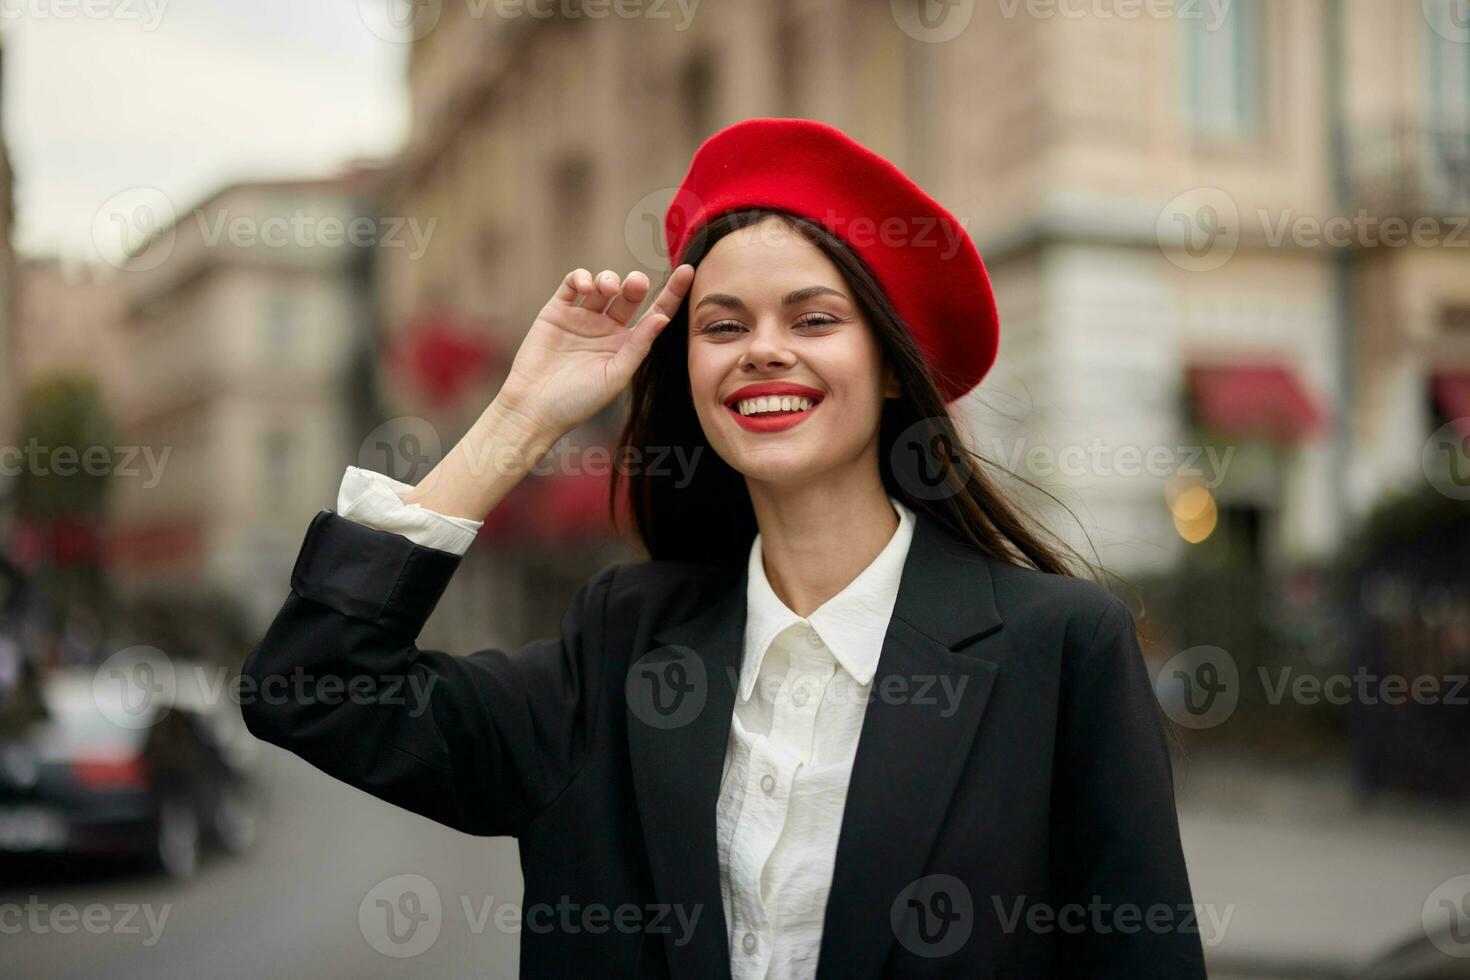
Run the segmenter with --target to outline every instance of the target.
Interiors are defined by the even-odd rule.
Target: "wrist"
[[[512,453],[522,461],[524,468],[528,470],[565,434],[541,422],[526,412],[507,404],[497,397],[486,408],[475,424],[480,436],[504,452]]]

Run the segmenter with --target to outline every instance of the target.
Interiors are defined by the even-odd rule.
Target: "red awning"
[[[1202,424],[1241,438],[1256,438],[1285,443],[1320,434],[1325,427],[1326,415],[1289,368],[1275,364],[1192,365],[1187,372],[1195,411]]]
[[[489,325],[476,323],[446,312],[437,312],[415,319],[386,351],[388,362],[408,377],[435,406],[453,404],[468,390],[500,366],[501,356],[495,345]]]
[[[597,472],[557,473],[528,476],[491,512],[477,540],[490,544],[502,541],[563,545],[609,537],[615,533],[608,516],[608,495],[610,474]]]
[[[204,559],[204,532],[202,526],[193,522],[184,521],[172,523],[154,523],[110,528],[104,545],[107,564],[119,570],[186,568],[197,567]]]
[[[1462,436],[1470,440],[1470,370],[1459,372],[1435,372],[1431,378],[1431,386],[1434,399],[1442,414],[1453,423]]]

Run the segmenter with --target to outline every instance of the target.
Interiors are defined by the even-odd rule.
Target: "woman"
[[[244,670],[257,685],[294,672],[427,695],[417,708],[399,698],[261,700],[244,706],[251,731],[376,796],[472,834],[518,836],[525,880],[521,971],[530,976],[823,977],[1204,977],[1202,955],[1180,845],[1164,734],[1128,609],[1098,584],[1075,576],[1034,525],[1003,498],[960,445],[945,405],[976,385],[995,357],[998,326],[986,271],[958,222],[889,163],[830,126],[799,119],[754,119],[719,132],[700,148],[664,222],[674,269],[646,315],[632,320],[651,288],[643,274],[570,272],[530,328],[500,393],[452,451],[415,488],[349,466],[337,507],[314,518],[292,573],[292,593]],[[632,386],[623,445],[644,451],[679,447],[698,464],[687,482],[651,470],[628,474],[628,505],[651,560],[604,569],[576,593],[557,638],[458,658],[413,642],[483,519],[556,440]]]

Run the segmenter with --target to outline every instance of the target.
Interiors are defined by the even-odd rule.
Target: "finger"
[[[694,267],[687,262],[677,267],[670,275],[659,295],[645,316],[657,313],[672,319],[687,295],[694,278]]]
[[[626,326],[639,306],[647,296],[650,286],[647,276],[641,272],[634,270],[624,279],[621,290],[611,301],[605,311],[605,315],[622,325]]]
[[[629,333],[625,341],[614,354],[610,361],[610,371],[620,384],[629,379],[648,354],[654,341],[669,322],[669,318],[661,314],[649,313],[640,319],[637,324]]]
[[[569,272],[564,278],[554,294],[554,298],[569,305],[574,305],[582,294],[591,288],[591,274],[584,268],[580,267]]]
[[[594,312],[602,312],[610,300],[620,290],[620,285],[617,275],[609,270],[602,270],[594,280],[594,287],[592,291],[584,295],[582,302],[582,309]]]

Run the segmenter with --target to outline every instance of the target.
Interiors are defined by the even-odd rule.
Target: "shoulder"
[[[998,613],[1008,628],[1026,630],[1029,626],[1060,630],[1063,649],[1072,652],[1082,652],[1110,642],[1122,631],[1135,629],[1132,613],[1123,601],[1102,585],[1091,579],[1044,571],[987,557]]]
[[[656,560],[610,564],[594,577],[595,588],[605,592],[609,617],[618,620],[646,620],[663,623],[688,619],[742,581],[744,566]]]

